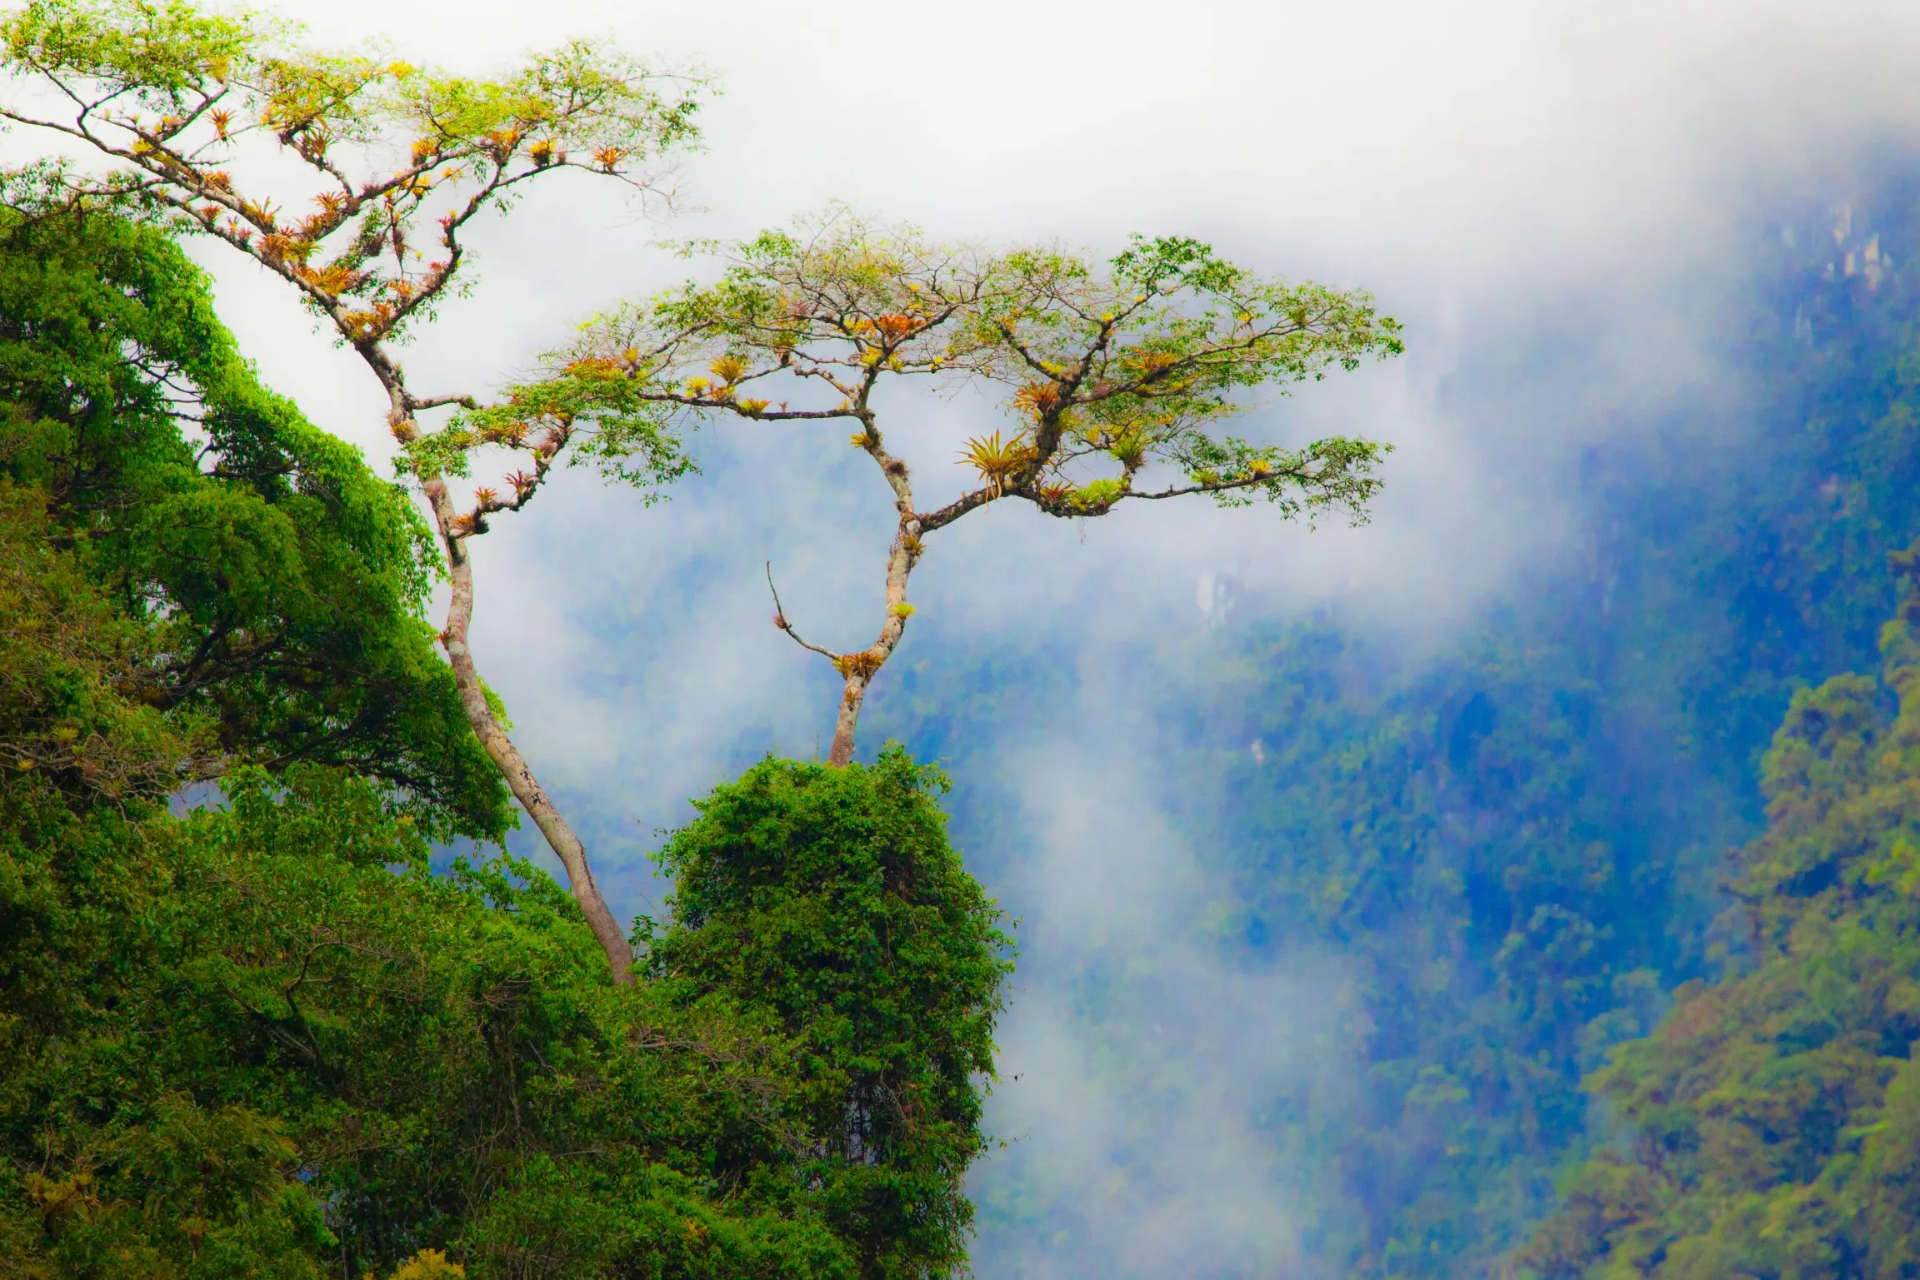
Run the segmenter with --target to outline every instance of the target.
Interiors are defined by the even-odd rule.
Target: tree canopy
[[[1103,265],[1050,245],[998,251],[929,241],[913,228],[887,228],[839,208],[745,242],[691,245],[724,267],[717,283],[694,283],[594,321],[543,382],[512,389],[500,405],[471,417],[482,430],[566,418],[588,404],[620,421],[652,409],[666,418],[729,416],[774,423],[846,422],[855,428],[849,441],[874,461],[899,517],[887,558],[881,628],[872,646],[845,654],[801,638],[783,609],[776,609],[775,626],[831,662],[845,684],[829,761],[847,763],[868,684],[896,649],[914,609],[906,590],[929,537],[975,510],[1005,499],[1022,499],[1052,517],[1099,517],[1130,501],[1206,495],[1229,507],[1264,497],[1285,516],[1335,514],[1359,522],[1380,484],[1375,468],[1392,446],[1334,436],[1295,447],[1253,443],[1217,430],[1249,407],[1241,393],[1299,383],[1401,352],[1400,327],[1362,292],[1263,278],[1190,238],[1138,238]],[[933,506],[921,506],[910,470],[882,430],[877,390],[891,378],[995,385],[1019,429],[973,437],[959,460],[976,474],[973,486]]]
[[[660,863],[674,876],[673,927],[649,939],[649,971],[685,984],[686,994],[726,998],[764,1018],[796,1044],[801,1082],[793,1104],[814,1141],[801,1155],[808,1178],[818,1183],[827,1220],[856,1245],[866,1274],[902,1277],[963,1267],[972,1210],[960,1183],[965,1170],[984,1150],[978,1081],[993,1074],[992,1027],[1000,1008],[1009,939],[998,929],[999,913],[950,848],[936,796],[947,788],[944,776],[890,746],[871,768],[843,769],[769,760],[699,803],[700,817],[663,847]]]
[[[1561,1209],[1520,1257],[1542,1277],[1856,1276],[1894,1280],[1920,1268],[1914,1228],[1920,1214],[1920,1074],[1910,1049],[1920,1034],[1920,643],[1920,547],[1897,558],[1911,586],[1900,615],[1884,630],[1882,676],[1841,675],[1796,694],[1763,765],[1769,827],[1736,857],[1734,924],[1752,946],[1744,971],[1721,983],[1689,983],[1653,1036],[1621,1045],[1588,1084],[1632,1128],[1624,1149],[1605,1149],[1569,1175]]]
[[[212,311],[205,277],[163,231],[124,220],[50,207],[29,189],[20,203],[0,210],[0,410],[7,418],[0,473],[45,495],[57,536],[124,609],[152,624],[153,651],[138,680],[140,701],[206,719],[226,755],[277,763],[302,760],[353,765],[403,788],[435,831],[498,834],[507,823],[504,788],[474,741],[423,613],[434,570],[427,530],[398,488],[373,476],[355,451],[307,423],[292,405],[263,388]]]

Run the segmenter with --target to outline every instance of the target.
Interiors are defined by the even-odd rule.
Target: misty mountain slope
[[[957,834],[1025,923],[1007,1066],[1041,1060],[1081,1082],[1069,1095],[1039,1099],[1006,1083],[996,1114],[1012,1146],[975,1178],[983,1225],[975,1263],[981,1275],[1473,1275],[1553,1205],[1553,1175],[1590,1142],[1582,1080],[1614,1044],[1651,1030],[1675,984],[1728,969],[1741,941],[1716,935],[1724,852],[1759,829],[1758,760],[1794,689],[1873,662],[1875,633],[1895,601],[1884,557],[1920,533],[1920,225],[1914,180],[1900,175],[1859,196],[1754,218],[1745,254],[1753,269],[1724,353],[1744,392],[1738,405],[1703,401],[1585,449],[1565,479],[1585,513],[1586,543],[1569,561],[1535,570],[1439,653],[1417,656],[1333,612],[1307,621],[1243,616],[1163,652],[1107,652],[1094,640],[982,656],[927,643],[875,708],[874,740],[891,733],[955,767]],[[1075,779],[1119,772],[1139,811],[1079,811]],[[966,669],[967,702],[915,697],[914,670]],[[1112,724],[1110,758],[1061,745],[1099,739]],[[1146,742],[1144,765],[1116,745]]]
[[[1911,591],[1884,632],[1882,677],[1844,674],[1796,694],[1763,764],[1769,826],[1729,862],[1732,897],[1726,926],[1746,934],[1750,947],[1736,971],[1719,981],[1686,983],[1654,1034],[1619,1046],[1589,1084],[1623,1120],[1620,1133],[1563,1181],[1563,1205],[1521,1254],[1528,1271],[1547,1280],[1629,1276],[1682,1280],[1723,1276],[1850,1277],[1890,1280],[1911,1275],[1920,1256],[1920,1185],[1915,1176],[1915,1137],[1920,1131],[1920,983],[1920,874],[1913,837],[1920,814],[1920,704],[1916,704],[1914,622],[1920,619],[1920,596]],[[1900,557],[1911,576],[1915,556]]]

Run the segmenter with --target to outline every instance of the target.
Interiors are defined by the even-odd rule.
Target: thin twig
[[[776,608],[774,619],[774,625],[803,647],[826,657],[831,661],[838,662],[842,656],[821,646],[807,641],[799,636],[787,619],[772,578],[770,560],[766,562],[766,575]]]

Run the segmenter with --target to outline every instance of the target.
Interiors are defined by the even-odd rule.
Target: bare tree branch
[[[800,636],[789,621],[781,604],[771,573],[770,561],[766,561],[766,576],[775,606],[774,625],[802,647],[836,662],[842,657],[833,651],[808,641]]]

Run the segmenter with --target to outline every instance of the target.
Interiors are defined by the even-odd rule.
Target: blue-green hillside
[[[1472,1276],[1516,1246],[1554,1202],[1556,1176],[1595,1142],[1619,1135],[1581,1087],[1614,1046],[1652,1031],[1680,983],[1729,975],[1749,962],[1749,932],[1722,919],[1731,849],[1762,826],[1761,758],[1795,691],[1843,671],[1876,669],[1876,636],[1897,602],[1887,558],[1920,534],[1920,194],[1907,178],[1750,219],[1744,253],[1752,266],[1725,351],[1739,403],[1703,401],[1661,423],[1628,423],[1582,453],[1569,480],[1586,536],[1578,555],[1533,571],[1437,653],[1415,654],[1333,614],[1297,622],[1245,616],[1212,631],[1131,687],[1154,690],[1155,795],[1215,888],[1206,930],[1227,972],[1331,964],[1342,977],[1335,1010],[1299,1023],[1335,1068],[1288,1073],[1252,1111],[1259,1142],[1274,1155],[1273,1213],[1295,1219],[1293,1254],[1304,1273],[1329,1276]],[[1018,1143],[983,1180],[988,1274],[1014,1274],[1035,1256],[1034,1239],[1086,1247],[1092,1231],[1051,1196],[1045,1154]],[[1127,1018],[1165,998],[1118,953],[1092,951],[1052,986],[1072,991],[1078,1035],[1116,1047],[1108,1070],[1149,1109],[1175,1085],[1126,1066]],[[890,727],[916,745],[952,749],[1009,712],[1007,686],[1061,690],[1073,679],[1055,655],[997,656],[968,732],[904,717]],[[1003,768],[960,752],[962,844],[1005,850],[1017,798]],[[1135,1149],[1120,1171],[1146,1172],[1165,1154]]]

